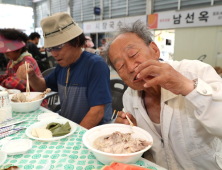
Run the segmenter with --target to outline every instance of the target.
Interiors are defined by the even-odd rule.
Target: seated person
[[[46,54],[42,54],[41,52],[45,52],[45,49],[43,48],[38,49],[37,46],[39,42],[40,36],[37,32],[34,32],[29,35],[29,39],[27,43],[28,51],[28,52],[32,54],[33,58],[37,59],[35,60],[40,60],[46,58]]]
[[[112,110],[110,86],[110,72],[108,66],[102,58],[95,54],[84,51],[81,48],[84,44],[86,40],[82,29],[76,24],[68,13],[62,12],[45,18],[40,21],[44,36],[44,45],[47,51],[49,51],[58,63],[54,71],[49,74],[45,79],[38,77],[32,68],[28,70],[30,83],[33,88],[38,91],[44,91],[47,87],[59,93],[61,105],[61,116],[62,116],[75,122],[88,129],[107,122],[111,119],[112,114]],[[19,75],[22,79],[27,79],[24,75],[25,71],[25,66],[19,66],[23,73]]]
[[[100,51],[98,50],[93,49],[92,47],[94,47],[94,43],[93,43],[91,38],[89,36],[85,36],[86,40],[84,45],[83,46],[83,50],[93,53],[97,54],[98,56],[100,53]]]
[[[26,46],[28,39],[27,35],[24,33],[18,30],[14,29],[0,29],[0,45],[1,43],[0,49],[0,53],[4,53],[5,56],[10,60],[7,66],[7,69],[4,75],[0,75],[0,85],[8,89],[17,89],[21,91],[21,92],[25,92],[26,90],[26,80],[23,80],[18,77],[17,74],[19,66],[23,65],[26,61],[34,71],[38,77],[42,77],[42,75],[38,66],[35,59],[33,58],[31,54],[27,52],[27,48]],[[30,91],[34,91],[31,86]],[[46,101],[43,106],[46,106]]]
[[[1,70],[4,70],[7,66],[8,61],[7,60],[3,53],[0,53],[0,66]]]
[[[108,46],[108,44],[105,38],[104,38],[100,40],[102,41],[101,42],[102,46],[100,48],[99,46],[100,54],[100,55],[104,57],[105,51]]]
[[[222,112],[222,80],[211,66],[202,62],[192,60],[172,61],[159,61],[160,51],[156,44],[152,41],[151,34],[145,25],[141,21],[137,21],[131,26],[121,28],[119,33],[111,43],[110,47],[107,51],[110,63],[114,68],[122,79],[129,87],[125,92],[123,98],[123,102],[125,113],[121,112],[116,119],[117,123],[129,124],[126,118],[126,113],[135,125],[149,132],[153,138],[153,145],[150,150],[153,161],[164,168],[172,170],[186,170],[190,169],[195,170],[217,170],[222,169]]]
[[[102,46],[98,48],[102,51],[106,50],[108,44],[107,43],[106,39],[104,38],[102,38],[101,41]]]

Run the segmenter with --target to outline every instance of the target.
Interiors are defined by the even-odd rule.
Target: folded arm
[[[86,115],[81,122],[80,125],[86,128],[87,129],[93,128],[93,127],[97,126],[102,119],[104,115],[105,108],[105,104],[101,104],[103,105],[99,105],[91,107],[87,114]]]
[[[2,86],[9,89],[18,89],[22,91],[25,91],[26,87],[26,80],[22,80],[17,77],[16,73],[12,76],[10,76],[4,79],[1,83]]]

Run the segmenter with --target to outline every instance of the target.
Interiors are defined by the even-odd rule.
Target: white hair
[[[110,65],[115,69],[111,62],[109,58],[109,54],[110,46],[112,43],[119,35],[127,33],[133,33],[137,35],[144,41],[147,46],[153,41],[152,36],[153,38],[153,34],[149,31],[148,27],[144,23],[139,20],[138,20],[131,25],[126,25],[120,28],[119,29],[118,33],[116,34],[112,40],[112,41],[109,42],[107,47],[104,51],[105,57],[107,58],[107,62],[109,66]]]

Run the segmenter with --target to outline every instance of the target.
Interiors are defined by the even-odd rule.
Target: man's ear
[[[159,59],[160,55],[160,51],[158,47],[155,42],[152,41],[149,45],[149,46],[152,50],[153,53],[155,57],[155,59]]]
[[[80,40],[79,39],[79,35],[78,38],[78,42],[75,47],[76,48],[80,47],[79,46]]]

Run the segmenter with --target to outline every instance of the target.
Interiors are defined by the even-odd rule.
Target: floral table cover
[[[66,138],[57,141],[51,142],[44,142],[33,140],[33,144],[32,149],[24,154],[16,155],[12,156],[8,155],[8,158],[0,168],[5,168],[10,165],[14,165],[18,166],[22,169],[28,170],[35,169],[42,169],[49,159],[51,163],[50,169],[57,170],[84,170],[99,169],[104,166],[103,164],[96,159],[92,152],[85,147],[82,141],[82,137],[86,130],[86,129],[78,125],[76,132],[72,135]],[[38,110],[31,112],[27,113],[23,113],[13,112],[13,117],[19,120],[27,120],[27,121],[16,126],[22,126],[28,127],[33,123],[37,122],[38,115],[47,112],[51,112],[41,106]],[[141,158],[136,164],[141,166],[155,170],[165,170],[165,169],[145,159]],[[25,129],[15,134],[11,135],[11,136],[15,137],[11,140],[19,139],[23,139],[28,138],[25,133]]]

